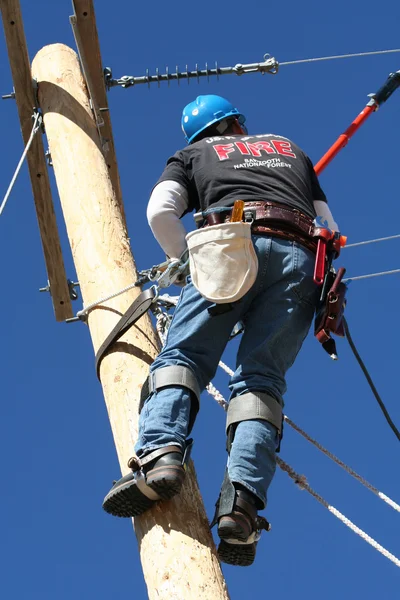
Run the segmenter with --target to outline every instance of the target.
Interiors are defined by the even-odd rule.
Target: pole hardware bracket
[[[35,131],[41,130],[42,134],[45,134],[45,128],[44,124],[43,115],[40,108],[34,107],[33,112],[31,116],[32,123],[35,123],[36,118],[37,119],[37,123]]]
[[[53,164],[50,149],[47,149],[46,153],[45,151],[45,155],[47,162],[47,163],[49,167],[53,167]]]
[[[105,67],[103,70],[103,74],[105,86],[107,91],[111,90],[113,78],[112,77],[112,69],[109,67]]]
[[[4,100],[11,99],[15,99],[16,95],[15,94],[15,90],[14,87],[12,92],[8,94],[2,95],[2,99]]]
[[[78,299],[80,297],[79,296],[75,288],[80,286],[79,282],[73,282],[72,280],[68,279],[67,280],[67,281],[69,292],[70,299],[73,301]],[[51,288],[49,280],[46,287],[39,288],[39,292],[47,292],[51,294]],[[66,320],[69,321],[69,319]]]

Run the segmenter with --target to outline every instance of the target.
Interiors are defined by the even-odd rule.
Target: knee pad
[[[158,391],[166,387],[175,386],[181,386],[185,388],[190,392],[191,400],[191,406],[188,433],[190,433],[200,406],[200,395],[201,391],[197,380],[193,372],[187,367],[180,365],[171,365],[157,369],[150,373],[142,387],[139,406],[139,414],[145,402],[151,393]]]

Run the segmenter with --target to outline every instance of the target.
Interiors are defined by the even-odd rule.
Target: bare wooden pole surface
[[[133,283],[137,274],[119,205],[109,175],[109,171],[103,155],[76,54],[69,48],[59,43],[42,49],[33,60],[33,73],[39,83],[39,101],[43,112],[55,173],[69,238],[85,305]],[[142,565],[150,600],[225,600],[229,598],[216,553],[192,464],[191,463],[182,493],[171,501],[157,506],[135,520],[135,530],[138,540]],[[148,369],[158,350],[158,342],[149,317],[145,315],[114,347],[101,363],[100,377],[122,472],[128,472],[127,461],[132,454],[138,427],[138,405],[141,387],[147,376]],[[138,293],[136,289],[107,302],[105,307],[96,309],[90,313],[88,323],[95,352]],[[133,599],[137,596],[133,581],[127,595]],[[111,475],[105,473],[105,493]],[[113,518],[105,514],[103,518]]]
[[[93,0],[71,0],[75,13],[72,18],[76,18],[76,28],[78,33],[81,56],[82,60],[85,64],[85,68],[90,90],[93,95],[93,104],[98,109],[104,109],[99,113],[103,121],[100,131],[103,149],[109,173],[117,199],[120,205],[122,215],[125,221],[125,214],[123,205],[121,188],[117,162],[110,115],[108,111],[108,99],[104,81],[103,68]]]
[[[27,155],[27,159],[35,204],[41,238],[56,320],[62,321],[73,316],[71,303],[52,198],[49,179],[41,134],[38,132]],[[32,114],[37,104],[32,82],[31,70],[21,13],[19,0],[0,0],[0,4],[13,81],[23,140],[26,146],[32,130]],[[41,17],[38,13],[38,24]]]

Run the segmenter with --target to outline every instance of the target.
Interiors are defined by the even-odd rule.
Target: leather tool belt
[[[250,201],[245,203],[244,214],[244,220],[247,222],[252,222],[252,233],[256,235],[267,235],[297,242],[303,245],[312,251],[316,253],[317,245],[317,239],[313,237],[314,231],[313,220],[296,209],[280,204],[269,201]],[[228,221],[230,220],[231,210],[221,212],[214,212],[209,214],[204,217],[205,221],[202,226],[205,227]]]

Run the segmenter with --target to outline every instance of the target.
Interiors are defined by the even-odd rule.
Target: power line
[[[170,71],[167,66],[165,73],[160,73],[158,67],[155,74],[151,75],[146,68],[146,74],[141,76],[123,76],[117,79],[113,78],[111,67],[106,67],[104,71],[105,83],[108,90],[116,86],[120,86],[126,88],[141,84],[147,84],[149,88],[151,83],[156,83],[159,87],[161,82],[167,82],[168,86],[173,79],[179,83],[183,79],[189,83],[191,79],[195,79],[199,82],[200,78],[214,76],[218,78],[222,75],[235,74],[240,76],[244,74],[259,72],[263,74],[268,73],[275,75],[281,66],[339,59],[396,53],[400,52],[400,49],[384,50],[320,57],[281,62],[278,61],[268,53],[264,55],[264,60],[261,62],[246,64],[239,63],[234,66],[225,67],[221,67],[215,61],[215,67],[209,68],[207,62],[204,69],[199,69],[197,64],[195,70],[189,70],[188,64],[183,72],[179,70],[177,65],[175,71]]]
[[[366,56],[386,54],[392,53],[396,53],[400,52],[400,49],[393,49],[389,50],[384,50],[367,52],[347,54],[341,55],[335,55],[324,57],[313,58],[296,60],[292,61],[280,62],[278,66],[283,66],[297,64],[313,62],[349,58]]]
[[[350,244],[346,244],[345,249],[349,248],[354,247],[376,243],[389,240],[400,238],[400,234],[396,234],[391,236],[364,241],[359,242]]]
[[[350,278],[343,279],[343,282],[348,282],[352,281],[366,279],[381,276],[393,274],[400,273],[400,269],[393,269],[395,270],[391,270],[382,272],[374,273],[363,275],[352,277],[348,277]]]

